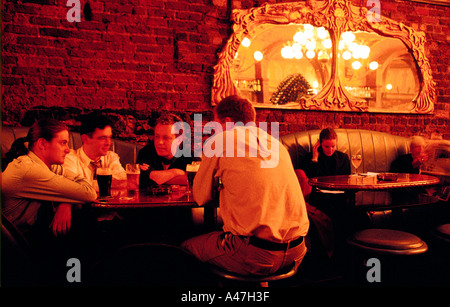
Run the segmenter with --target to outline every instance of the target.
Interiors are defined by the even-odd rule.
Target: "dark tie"
[[[96,161],[92,161],[89,163],[93,166],[94,170],[93,179],[95,180],[97,179],[97,175],[96,170],[101,167],[101,161],[100,159]]]

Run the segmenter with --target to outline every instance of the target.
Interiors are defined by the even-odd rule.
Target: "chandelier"
[[[332,51],[332,42],[328,31],[323,27],[317,28],[309,24],[306,24],[299,26],[299,30],[293,35],[292,41],[286,42],[281,51],[281,56],[286,59],[301,59],[305,57],[310,60],[316,58],[323,64],[327,63],[329,59],[333,56]],[[352,32],[343,32],[340,40],[338,43],[338,57],[343,59],[346,61],[351,61],[351,65],[354,70],[357,70],[361,68],[364,61],[368,59],[370,54],[371,49],[362,42],[357,43],[355,34]],[[370,70],[374,70],[378,68],[378,64],[375,60],[367,64]]]

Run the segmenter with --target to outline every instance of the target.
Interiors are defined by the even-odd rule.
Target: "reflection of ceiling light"
[[[354,61],[352,64],[352,68],[355,70],[357,70],[361,68],[361,63],[358,61]]]
[[[293,37],[293,39],[294,41],[299,43],[303,45],[306,44],[307,39],[304,33],[299,31],[299,32],[296,33]]]
[[[255,51],[254,55],[254,59],[257,61],[261,61],[263,58],[263,53],[259,51]]]
[[[387,84],[386,87],[387,90],[391,90],[392,88],[392,84]]]
[[[343,52],[342,56],[344,60],[349,60],[352,56],[351,52],[348,51],[344,51],[346,52]]]
[[[370,47],[368,46],[363,45],[359,45],[359,49],[358,47],[360,53],[360,57],[363,59],[367,59],[369,57],[370,51]]]
[[[332,56],[331,50],[332,48],[332,41],[330,38],[328,30],[324,27],[317,28],[309,24],[303,24],[294,35],[292,41],[288,41],[282,49],[281,52],[281,56],[286,59],[301,59],[305,54],[308,59],[311,59],[324,53],[327,55],[318,58],[324,65]],[[353,57],[355,59],[368,59],[370,52],[370,47],[357,43],[355,34],[352,31],[341,33],[341,39],[338,44],[339,51],[338,57],[342,56],[343,59],[349,60]]]
[[[247,47],[249,47],[251,43],[250,39],[246,37],[242,40],[242,43],[241,41],[242,46]]]
[[[317,33],[318,37],[322,40],[326,39],[328,35],[328,31],[323,27],[321,27],[317,29]]]
[[[355,39],[355,36],[353,32],[345,32],[341,34],[341,37],[344,43],[348,45]]]
[[[313,81],[312,86],[314,88],[318,88],[319,84],[317,81]]]
[[[379,65],[378,62],[374,61],[373,61],[369,64],[369,68],[372,70],[376,70],[377,69]]]
[[[293,53],[293,57],[295,57],[296,59],[300,59],[304,56],[303,55],[301,48],[301,45],[298,43],[294,43],[291,48]]]
[[[348,49],[353,52],[357,50],[358,46],[358,44],[354,42],[353,42],[349,44]]]
[[[324,48],[329,49],[332,47],[332,43],[331,39],[327,39],[322,42],[322,43],[324,47]]]
[[[316,47],[316,42],[315,40],[311,40],[307,42],[306,45],[306,49],[309,50],[314,50]]]
[[[286,46],[282,48],[281,53],[282,57],[286,59],[292,59],[294,56],[294,52],[292,48],[293,47],[288,46]]]

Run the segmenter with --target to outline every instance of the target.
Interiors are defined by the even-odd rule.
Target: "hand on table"
[[[71,225],[71,206],[72,205],[64,203],[60,203],[56,209],[56,211],[54,217],[50,226],[52,229],[52,231],[55,236],[64,235],[70,231]]]

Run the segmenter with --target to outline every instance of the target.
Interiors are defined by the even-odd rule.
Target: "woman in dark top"
[[[314,146],[312,152],[306,155],[302,160],[301,168],[304,170],[306,175],[310,178],[321,176],[342,175],[347,175],[351,174],[350,161],[347,154],[336,150],[337,135],[334,130],[330,128],[323,129],[319,135],[319,139]]]
[[[336,150],[337,136],[336,132],[330,128],[326,128],[320,132],[319,139],[314,146],[312,152],[306,155],[301,162],[301,167],[309,179],[310,178],[321,176],[344,175],[350,175],[351,171],[349,157],[344,153]],[[343,244],[346,234],[345,228],[348,223],[345,212],[346,194],[332,194],[324,193],[316,188],[312,188],[309,200],[309,204],[325,214],[330,218],[325,218],[322,216],[321,220],[316,222],[326,226],[330,229],[332,229],[331,233],[321,233],[327,243],[324,247],[329,256],[333,253],[335,245],[339,243]]]

